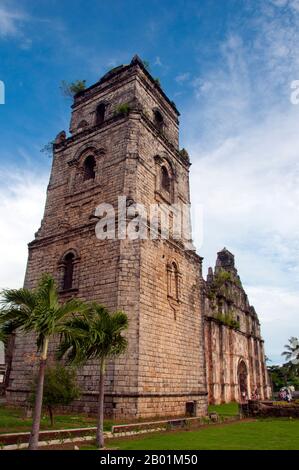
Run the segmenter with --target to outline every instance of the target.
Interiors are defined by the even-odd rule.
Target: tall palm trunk
[[[105,360],[101,358],[100,371],[99,388],[98,405],[97,428],[96,439],[96,443],[98,448],[103,448],[104,446],[104,393],[105,371]]]
[[[40,359],[36,396],[34,407],[32,427],[29,443],[29,450],[38,450],[38,445],[40,426],[43,398],[43,392],[45,372],[46,365],[47,359],[48,346],[49,340],[46,338],[44,342],[43,349]]]

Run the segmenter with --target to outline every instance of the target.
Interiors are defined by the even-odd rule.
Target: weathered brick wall
[[[264,344],[260,334],[260,324],[254,308],[250,306],[247,296],[243,288],[235,267],[221,266],[219,255],[214,273],[210,268],[205,290],[205,345],[207,372],[207,379],[209,394],[209,402],[216,403],[229,402],[233,400],[240,401],[241,397],[238,370],[240,363],[244,361],[247,371],[246,385],[247,389],[247,398],[251,397],[252,393],[257,389],[261,399],[271,398],[271,391],[265,363]],[[228,315],[231,320],[238,321],[239,325],[230,326],[225,323]],[[221,282],[223,272],[225,281]]]

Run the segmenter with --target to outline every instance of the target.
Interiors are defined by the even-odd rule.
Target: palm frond
[[[3,307],[9,308],[9,306],[14,306],[25,307],[32,310],[35,307],[37,300],[35,292],[29,290],[29,289],[22,288],[20,289],[6,289],[2,290],[1,295],[1,299],[0,303],[5,306]]]
[[[19,329],[25,332],[34,332],[36,336],[36,343],[39,350],[43,347],[45,338],[50,338],[52,335],[63,332],[65,323],[71,318],[81,314],[87,310],[86,304],[78,299],[73,299],[61,304],[59,301],[56,283],[53,277],[48,274],[44,274],[41,279],[36,289],[32,290],[25,289],[13,290],[4,290],[2,293],[2,305],[0,311],[0,324],[10,324],[10,328]]]
[[[100,359],[118,355],[124,352],[127,347],[127,339],[122,336],[122,332],[128,327],[128,317],[122,312],[115,312],[110,314],[107,308],[102,305],[93,303],[89,305],[89,309],[87,313],[79,318],[75,318],[69,321],[62,335],[62,339],[58,353],[59,358],[65,357],[68,362],[84,362],[90,359]]]
[[[84,302],[79,299],[71,299],[61,305],[57,308],[54,314],[56,322],[58,322],[62,319],[65,322],[68,318],[73,316],[76,314],[83,314],[87,312],[88,310],[88,306]]]

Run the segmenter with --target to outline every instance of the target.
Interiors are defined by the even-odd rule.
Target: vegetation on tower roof
[[[129,103],[123,103],[119,105],[116,108],[114,115],[117,116],[121,115],[123,116],[127,116],[129,113],[131,109],[131,107]]]
[[[60,88],[62,93],[65,97],[73,97],[77,94],[85,90],[86,88],[86,80],[77,80],[73,82],[69,82],[63,81],[62,80]]]

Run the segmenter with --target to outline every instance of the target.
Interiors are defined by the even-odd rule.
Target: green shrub
[[[234,277],[232,273],[223,269],[221,269],[215,274],[214,279],[214,284],[216,284],[219,288],[227,282],[234,282]]]
[[[86,80],[78,80],[69,83],[65,81],[60,82],[62,83],[61,84],[60,88],[63,95],[67,97],[73,97],[80,92],[84,91],[86,88]]]
[[[118,105],[115,112],[115,115],[119,115],[126,116],[128,115],[131,109],[130,104],[128,103],[123,103],[119,105]]]
[[[74,400],[80,396],[80,392],[76,384],[76,373],[74,369],[70,368],[66,368],[60,364],[51,367],[47,367],[45,374],[43,400],[43,407],[48,409],[52,427],[54,424],[54,409],[58,406],[65,406],[71,404]],[[32,384],[32,391],[30,399],[32,403],[35,401],[35,393],[37,377],[35,377]]]
[[[226,325],[235,329],[239,329],[240,327],[240,323],[236,320],[234,318],[232,314],[231,313],[221,314],[223,313],[218,313],[216,317],[216,319],[222,323],[222,324]]]

